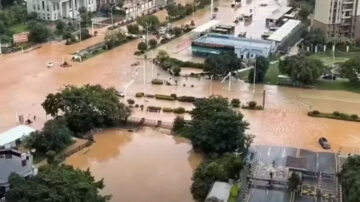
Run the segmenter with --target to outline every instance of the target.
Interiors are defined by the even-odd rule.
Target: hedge
[[[137,98],[142,97],[144,96],[144,93],[142,92],[137,92],[135,95],[135,97],[139,97]]]
[[[169,112],[167,113],[172,112],[173,112],[173,109],[172,108],[164,107],[163,110],[163,112]]]
[[[151,82],[152,84],[157,85],[163,85],[164,81],[159,79],[153,79]]]
[[[358,115],[356,114],[352,114],[352,115],[335,111],[332,113],[326,113],[320,112],[316,110],[312,110],[314,111],[307,112],[308,116],[324,118],[337,119],[339,120],[352,121],[360,122],[360,119]]]
[[[171,96],[167,95],[159,94],[155,94],[155,98],[157,99],[164,100],[168,100],[172,101],[176,99],[175,98]]]
[[[186,112],[185,109],[186,108],[180,107],[176,108],[172,111],[177,114],[182,114]]]
[[[192,96],[180,96],[176,98],[178,99],[177,100],[181,102],[195,102],[196,98]]]

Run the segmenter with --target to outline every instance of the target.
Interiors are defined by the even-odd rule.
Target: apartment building
[[[315,10],[314,17],[312,21],[313,28],[318,28],[322,30],[328,37],[336,37],[343,36],[351,38],[356,40],[360,40],[360,0],[316,0]]]
[[[166,5],[166,0],[138,0],[140,1],[132,0],[129,1],[129,0],[124,2],[123,8],[125,11],[126,17],[125,15],[126,20],[134,20],[139,16],[148,15],[153,13],[159,8],[160,2],[165,2],[164,4]]]
[[[28,13],[35,12],[38,14],[38,18],[44,20],[51,21],[55,21],[61,19],[70,19],[77,18],[79,11],[78,13],[79,8],[84,7],[90,12],[96,11],[96,0],[27,0],[27,9]]]

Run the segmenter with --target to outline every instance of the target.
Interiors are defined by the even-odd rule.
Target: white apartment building
[[[360,40],[360,0],[316,0],[315,10],[314,17],[312,23],[313,28],[318,28],[322,30],[328,37],[334,37],[345,36],[356,40]]]
[[[126,15],[126,20],[134,20],[139,16],[148,15],[154,13],[158,7],[156,2],[165,1],[163,0],[146,0],[144,1],[128,1],[124,2],[123,8],[124,8]]]
[[[27,9],[28,13],[35,12],[37,13],[39,19],[50,21],[55,21],[61,19],[73,19],[78,17],[79,11],[78,13],[79,8],[84,7],[90,12],[96,11],[96,0],[27,0]]]

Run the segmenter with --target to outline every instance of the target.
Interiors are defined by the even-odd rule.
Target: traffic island
[[[350,114],[343,113],[336,111],[335,111],[332,113],[326,113],[315,110],[308,112],[308,116],[321,118],[325,118],[341,120],[348,121],[360,122],[360,120],[359,115],[355,114],[350,115]]]

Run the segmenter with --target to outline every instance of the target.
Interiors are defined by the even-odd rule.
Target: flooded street
[[[144,201],[153,202],[163,201],[180,202],[192,202],[193,200],[189,188],[191,184],[191,178],[193,171],[202,161],[202,156],[193,152],[192,147],[188,140],[167,135],[169,131],[165,131],[148,128],[144,128],[131,134],[124,130],[107,130],[95,135],[95,143],[90,147],[83,150],[73,155],[66,160],[66,163],[85,170],[89,167],[91,172],[98,179],[104,178],[105,186],[102,194],[113,194],[111,202],[140,202]]]
[[[16,126],[16,116],[22,114],[25,118],[37,115],[37,121],[31,126],[40,129],[47,118],[41,105],[47,94],[55,92],[66,85],[100,84],[105,87],[113,87],[125,93],[126,97],[123,102],[130,98],[134,99],[136,103],[147,106],[176,107],[184,106],[188,111],[193,108],[193,104],[158,100],[147,98],[134,98],[136,92],[185,95],[199,97],[206,97],[210,95],[220,95],[230,98],[240,98],[242,103],[254,100],[262,104],[262,91],[266,89],[266,109],[261,111],[240,110],[250,124],[249,133],[255,135],[254,145],[278,145],[295,147],[322,151],[318,141],[319,137],[326,137],[330,142],[334,152],[360,152],[360,123],[308,117],[307,112],[314,109],[325,112],[337,111],[360,115],[360,94],[341,91],[330,91],[311,89],[303,89],[264,85],[256,85],[255,91],[253,85],[232,79],[230,92],[228,81],[221,83],[203,78],[174,78],[148,61],[145,68],[143,56],[134,56],[139,40],[132,41],[80,63],[71,63],[71,68],[59,68],[62,59],[69,61],[72,53],[103,41],[105,29],[101,29],[98,36],[70,46],[65,46],[63,41],[43,44],[41,48],[22,54],[20,52],[7,55],[0,55],[0,131]],[[67,159],[67,163],[83,169],[89,168],[97,179],[105,178],[104,194],[113,194],[113,201],[158,201],[189,202],[193,200],[189,190],[192,172],[201,161],[201,156],[192,152],[192,148],[187,140],[167,135],[168,131],[159,131],[148,127],[132,133],[121,130],[106,130],[95,136],[96,143]],[[219,9],[216,17],[224,23],[231,23],[234,17],[251,8],[255,9],[253,23],[246,25],[239,23],[236,27],[236,33],[246,28],[249,37],[258,38],[265,29],[261,22],[265,23],[264,15],[270,15],[274,9],[286,4],[286,1],[265,0],[247,1],[237,10],[230,8],[231,1],[226,0],[216,4]],[[182,60],[203,61],[203,58],[192,57],[190,47],[192,34],[188,33],[146,54],[151,58],[155,57],[158,50],[165,50],[172,56]],[[133,109],[133,116],[171,122],[176,116],[170,113],[151,113]],[[189,23],[191,19],[195,19],[195,24],[200,25],[208,21],[210,16],[208,7],[173,24],[178,25]],[[151,85],[151,79],[157,77],[173,83],[177,79],[179,86]],[[45,65],[52,60],[56,66],[49,69]],[[141,65],[134,67],[130,65],[139,60]],[[267,7],[258,7],[259,3],[268,3]],[[164,10],[157,14],[165,18]],[[184,118],[190,118],[188,114]]]

